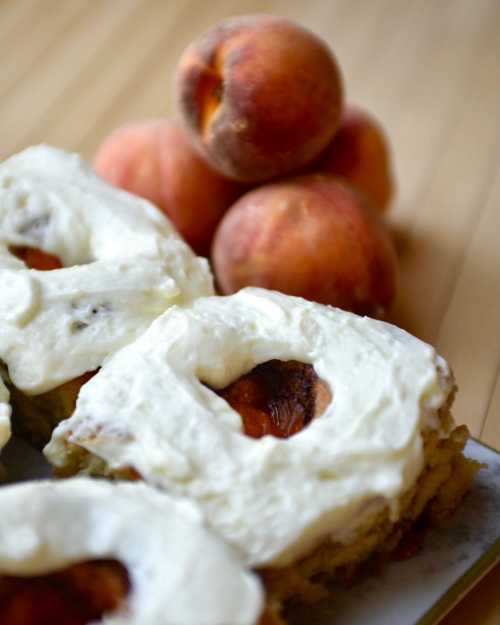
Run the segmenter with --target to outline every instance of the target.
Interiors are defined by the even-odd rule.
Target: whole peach
[[[382,317],[390,307],[395,297],[397,277],[397,257],[390,235],[380,218],[364,197],[342,180],[329,175],[318,174],[293,178],[264,186],[248,193],[238,200],[222,219],[214,239],[212,256],[219,287],[225,293],[232,293],[245,286],[259,286],[350,310],[359,314]]]
[[[351,106],[347,108],[343,116],[339,129],[314,169],[343,177],[363,192],[381,212],[386,210],[393,194],[394,185],[391,167],[390,147],[383,129],[373,116],[359,108]]]
[[[293,22],[269,15],[252,15],[228,19],[218,24],[192,43],[182,55],[177,71],[175,86],[175,96],[184,119],[199,147],[211,164],[228,177],[243,181],[257,182],[288,173],[301,167],[315,159],[331,140],[340,122],[342,102],[342,88],[339,68],[330,50],[318,37]]]
[[[152,201],[170,218],[180,233],[198,254],[208,255],[214,231],[223,214],[242,192],[240,185],[228,180],[208,166],[192,147],[183,128],[174,121],[166,118],[135,122],[115,130],[101,145],[94,159],[94,169],[111,184]]]

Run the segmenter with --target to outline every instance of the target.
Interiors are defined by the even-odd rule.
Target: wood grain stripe
[[[25,17],[23,21],[0,46],[0,53],[2,53],[2,72],[0,84],[1,107],[0,111],[2,116],[9,110],[11,101],[18,101],[23,98],[23,90],[30,88],[31,78],[37,74],[37,69],[46,59],[54,63],[55,58],[52,54],[66,37],[70,37],[72,28],[88,14],[88,6],[86,0],[72,0],[64,3],[57,0],[50,5],[46,2],[34,4],[33,9]],[[5,48],[12,48],[13,45],[17,54],[6,54]],[[22,0],[20,4],[26,6],[30,5]]]
[[[498,167],[495,182],[489,195],[488,201],[469,246],[441,330],[438,346],[452,363],[461,392],[457,396],[454,409],[457,419],[467,423],[474,435],[479,436],[486,425],[485,421],[500,364],[500,213],[498,205],[500,194],[500,169]],[[491,444],[499,444],[493,438]]]

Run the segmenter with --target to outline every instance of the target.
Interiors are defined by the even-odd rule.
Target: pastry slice
[[[211,527],[239,552],[247,565],[260,571],[271,595],[279,602],[295,596],[310,600],[322,595],[325,581],[348,577],[366,561],[391,555],[404,539],[417,538],[422,525],[452,513],[469,487],[478,465],[462,456],[468,433],[464,426],[456,427],[450,411],[456,384],[447,364],[432,347],[390,324],[274,292],[250,288],[231,296],[202,298],[185,307],[173,307],[156,320],[140,338],[107,360],[101,369],[81,390],[73,416],[58,426],[45,452],[60,474],[132,475],[168,492],[196,501]]]

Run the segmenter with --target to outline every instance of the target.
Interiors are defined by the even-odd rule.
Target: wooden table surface
[[[389,217],[397,235],[402,274],[400,297],[391,320],[436,346],[453,365],[460,389],[455,408],[456,420],[466,422],[474,435],[500,449],[500,70],[500,0],[241,0],[0,0],[0,158],[41,141],[79,152],[90,158],[100,141],[112,128],[130,119],[172,114],[171,77],[181,51],[194,36],[222,17],[249,12],[267,12],[290,17],[313,29],[331,44],[343,68],[348,99],[371,109],[385,124],[393,145],[398,194]],[[487,625],[500,622],[500,571],[498,567],[445,621],[447,625]]]

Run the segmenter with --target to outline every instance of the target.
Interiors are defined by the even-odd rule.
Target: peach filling
[[[116,610],[125,599],[130,589],[130,582],[126,569],[115,560],[95,560],[74,565],[57,572],[40,576],[28,577],[0,576],[0,625],[83,625],[100,620],[103,614]]]
[[[58,269],[64,267],[59,258],[40,249],[26,246],[10,246],[9,249],[14,255],[20,259],[31,269],[46,271]]]
[[[279,438],[287,438],[299,432],[324,411],[331,400],[331,394],[325,382],[319,378],[311,365],[293,361],[271,360],[256,367],[250,372],[223,389],[216,391],[235,410],[241,415],[245,434],[253,438],[259,438],[269,434]]]

